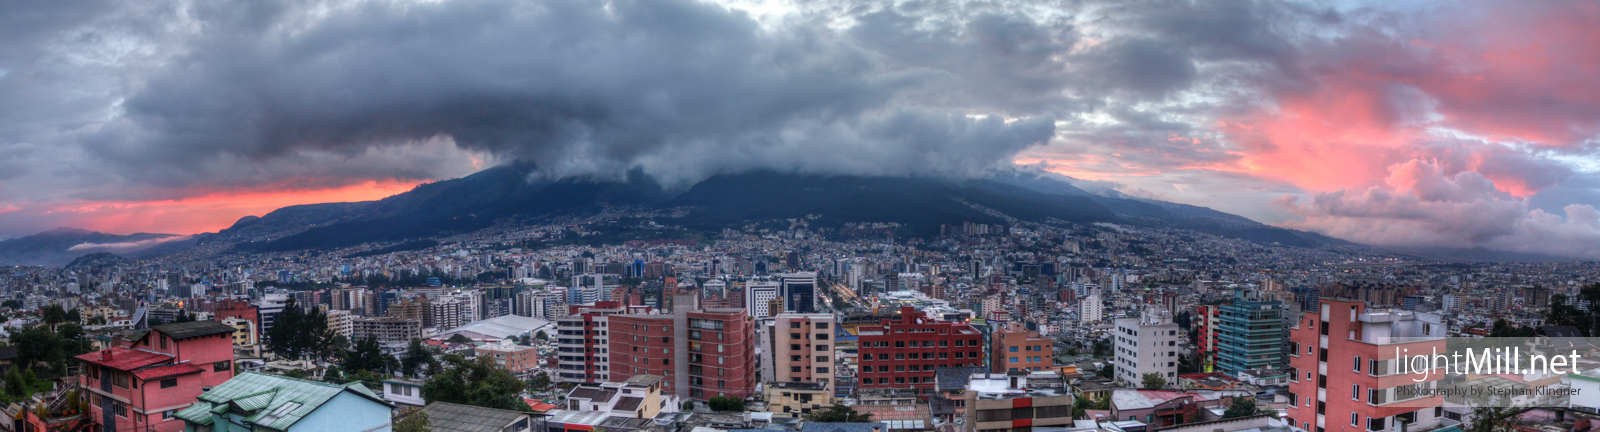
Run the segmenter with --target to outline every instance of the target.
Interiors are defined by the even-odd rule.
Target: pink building
[[[75,357],[87,364],[79,382],[89,395],[90,407],[88,413],[100,432],[135,431],[172,432],[182,431],[185,423],[172,415],[194,403],[203,390],[220,384],[233,377],[233,327],[213,321],[196,321],[155,326],[136,339],[121,341],[123,345]]]

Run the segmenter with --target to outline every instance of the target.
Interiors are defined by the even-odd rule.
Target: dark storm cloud
[[[620,173],[638,167],[681,186],[719,172],[766,168],[865,174],[972,175],[1052,136],[1051,116],[1025,115],[1010,123],[966,115],[985,114],[930,104],[902,104],[899,99],[926,92],[941,73],[932,70],[885,67],[873,54],[825,32],[801,28],[768,30],[742,13],[714,5],[683,1],[561,1],[531,3],[507,1],[461,2],[404,5],[367,3],[312,18],[297,10],[206,17],[217,21],[192,49],[125,102],[127,123],[108,130],[89,145],[95,153],[160,182],[186,183],[197,179],[158,171],[171,163],[198,164],[221,157],[263,161],[311,150],[345,154],[443,136],[468,149],[536,161],[556,175]],[[977,25],[994,50],[1016,49],[1034,35],[1006,23]]]

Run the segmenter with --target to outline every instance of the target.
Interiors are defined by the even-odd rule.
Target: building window
[[[160,388],[164,389],[178,386],[177,385],[177,378],[167,378],[169,379],[164,379],[160,381]]]
[[[221,361],[213,364],[213,368],[214,372],[220,372],[227,371],[231,370],[232,361]]]
[[[1362,366],[1361,356],[1354,356],[1353,365],[1353,372],[1361,372]]]
[[[1360,389],[1358,384],[1352,384],[1352,399],[1358,401],[1360,400]]]
[[[1353,412],[1351,413],[1350,424],[1352,426],[1358,426],[1359,424],[1359,414]]]

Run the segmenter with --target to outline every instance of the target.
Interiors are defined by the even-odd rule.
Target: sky
[[[18,237],[64,225],[114,233],[153,232],[188,234],[224,229],[239,218],[294,204],[376,199],[408,190],[421,182],[458,177],[511,160],[534,160],[544,176],[613,178],[638,169],[677,189],[713,175],[761,168],[789,172],[970,178],[1010,164],[1040,168],[1143,197],[1206,206],[1269,223],[1379,246],[1482,248],[1600,259],[1600,3],[1487,1],[923,1],[631,0],[87,1],[0,3],[0,159],[0,237]]]

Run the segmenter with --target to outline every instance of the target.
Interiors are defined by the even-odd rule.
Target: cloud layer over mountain
[[[1203,0],[1172,2],[1044,1],[809,2],[645,0],[329,1],[107,2],[0,4],[0,83],[0,223],[11,237],[49,226],[80,225],[103,230],[196,232],[284,203],[377,198],[425,180],[458,176],[513,158],[537,161],[548,176],[618,176],[637,169],[677,188],[719,173],[764,169],[792,172],[967,177],[1015,162],[1034,164],[1134,194],[1214,207],[1274,223],[1385,245],[1483,247],[1600,258],[1600,251],[1551,239],[1600,239],[1592,205],[1600,201],[1600,164],[1594,163],[1600,124],[1600,6],[1581,2],[1444,4]]]

